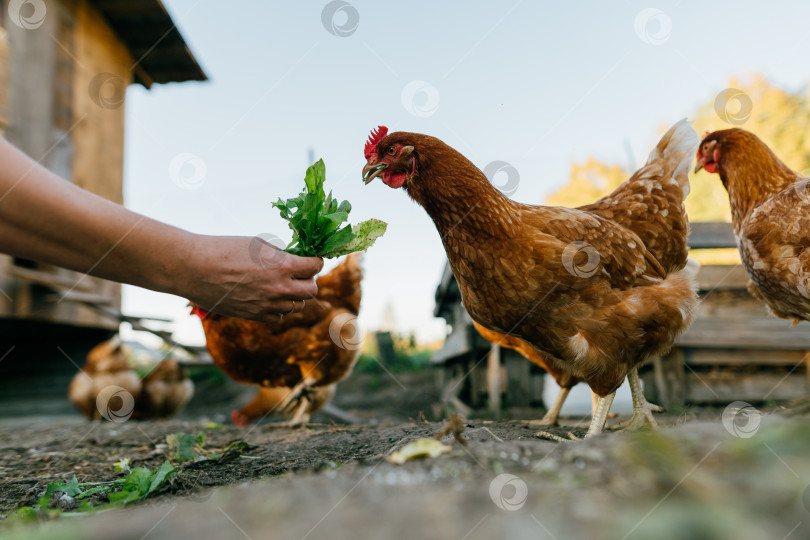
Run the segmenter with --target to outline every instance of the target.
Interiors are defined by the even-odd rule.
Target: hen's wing
[[[652,256],[637,234],[620,224],[592,213],[576,209],[558,208],[525,207],[521,217],[523,222],[544,233],[533,237],[535,243],[540,249],[537,261],[566,281],[605,277],[613,288],[624,290],[632,287],[658,282],[667,275],[656,258]]]

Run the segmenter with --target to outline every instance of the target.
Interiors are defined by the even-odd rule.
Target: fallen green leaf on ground
[[[181,432],[167,435],[166,439],[169,449],[169,456],[171,460],[181,463],[193,460],[198,456],[204,453],[203,448],[206,437],[204,433],[199,433],[196,435],[192,435]]]
[[[293,234],[292,242],[287,246],[286,251],[299,256],[316,256],[332,258],[367,249],[386,231],[387,224],[381,220],[371,219],[352,226],[346,223],[352,208],[348,200],[338,203],[337,199],[333,199],[331,191],[327,196],[323,187],[325,179],[325,166],[322,159],[307,169],[305,180],[306,188],[296,197],[285,200],[280,199],[272,205],[279,210],[282,218],[288,221]]]

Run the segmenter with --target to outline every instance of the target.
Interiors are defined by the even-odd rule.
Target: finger
[[[319,257],[305,257],[291,256],[290,267],[290,275],[295,278],[300,279],[308,279],[313,277],[321,271],[324,265],[323,259]]]
[[[294,279],[290,281],[289,287],[287,292],[284,296],[285,299],[290,300],[303,300],[315,298],[318,292],[318,288],[315,280],[310,278],[311,279]]]
[[[281,300],[272,302],[268,305],[267,310],[274,314],[289,315],[303,311],[307,303],[306,299],[300,299],[296,300]],[[314,301],[311,298],[310,301]]]

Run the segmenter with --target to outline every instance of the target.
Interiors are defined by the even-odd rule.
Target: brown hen
[[[689,183],[683,181],[671,182],[666,176],[667,168],[673,165],[664,158],[678,129],[671,129],[662,138],[650,155],[647,163],[611,193],[593,203],[577,208],[611,220],[635,232],[650,252],[662,265],[667,273],[682,268],[686,262],[687,256],[688,219],[682,202],[689,190]],[[556,425],[563,405],[572,387],[580,381],[568,372],[555,370],[540,352],[516,337],[499,334],[474,323],[477,330],[489,341],[515,350],[550,373],[561,388],[552,406],[537,424],[544,425]],[[639,385],[636,372],[631,372],[631,385]],[[661,410],[656,406],[647,404],[652,410]]]
[[[635,368],[647,358],[667,351],[675,338],[692,322],[697,301],[694,267],[669,252],[677,250],[687,229],[681,201],[688,185],[688,170],[698,137],[685,120],[673,126],[653,152],[647,165],[617,191],[627,196],[602,199],[591,208],[575,209],[526,205],[512,201],[499,192],[473,164],[442,141],[426,135],[401,132],[388,135],[385,127],[373,132],[365,149],[367,163],[363,173],[367,182],[378,176],[392,188],[404,187],[411,198],[424,207],[438,229],[465,306],[472,319],[489,330],[521,339],[547,359],[549,369],[586,382],[599,397],[587,437],[602,431],[616,389],[629,374],[634,401],[633,427],[653,418],[643,397]],[[643,196],[677,184],[681,196],[659,195],[660,204],[643,204]],[[648,248],[640,235],[617,218],[618,214],[629,223],[649,224]],[[670,226],[674,239],[664,241],[650,230]],[[667,224],[670,213],[676,213],[679,230]],[[613,211],[613,219],[601,215]]]
[[[782,162],[756,135],[737,127],[707,134],[700,144],[695,169],[718,174],[729,195],[733,227],[742,261],[749,276],[748,288],[753,295],[764,301],[772,315],[798,322],[810,319],[810,179],[795,172]]]
[[[216,364],[234,381],[283,391],[285,396],[280,402],[276,399],[278,392],[263,393],[261,389],[252,402],[241,411],[232,412],[234,422],[243,425],[252,418],[266,414],[274,410],[283,411],[295,400],[300,400],[290,424],[306,423],[313,408],[311,401],[327,394],[323,389],[339,382],[350,374],[359,353],[360,343],[356,318],[360,307],[362,271],[359,254],[351,254],[329,273],[317,278],[318,293],[316,298],[306,301],[302,311],[285,316],[277,323],[267,324],[211,313],[196,307],[191,312],[200,316],[206,337],[207,348]],[[259,412],[263,406],[267,407],[263,414]]]

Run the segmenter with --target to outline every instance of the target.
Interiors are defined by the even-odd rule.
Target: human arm
[[[318,290],[313,279],[323,266],[322,259],[297,257],[280,251],[272,253],[272,264],[264,264],[253,256],[257,240],[249,237],[221,237],[194,234],[135,213],[61,179],[36,163],[4,139],[0,140],[0,252],[59,266],[96,276],[184,297],[206,309],[223,314],[269,322],[278,320],[277,313],[288,313],[293,305],[299,310],[303,305],[292,301],[313,298]],[[262,250],[276,250],[268,244],[262,244]]]

